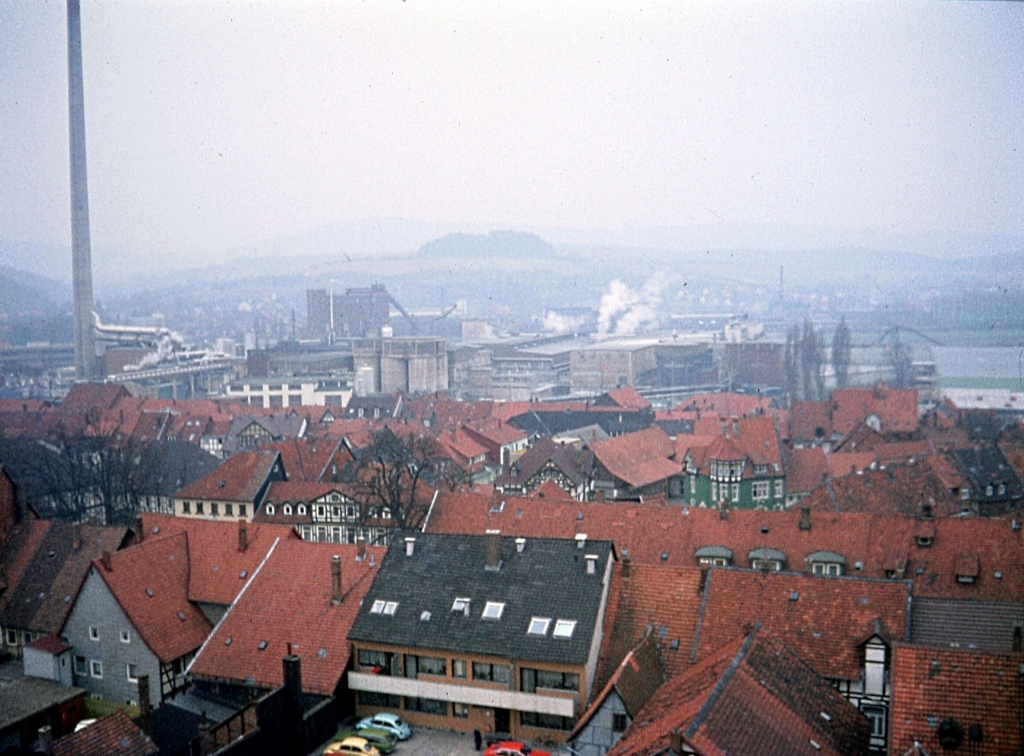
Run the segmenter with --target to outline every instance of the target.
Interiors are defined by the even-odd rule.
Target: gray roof
[[[977,649],[988,652],[1009,653],[1013,651],[1014,627],[1024,624],[1024,604],[1013,602],[999,602],[972,600],[938,599],[918,597],[914,599],[911,628],[911,642],[932,646]]]
[[[85,694],[84,689],[63,685],[53,681],[30,677],[25,677],[0,684],[0,731],[18,723],[32,716]]]
[[[613,553],[611,541],[586,541],[581,549],[573,539],[526,539],[522,553],[516,552],[516,538],[501,537],[501,569],[487,570],[485,536],[411,533],[397,533],[349,633],[349,639],[442,651],[490,655],[511,659],[583,664],[587,660],[604,592],[604,574]],[[553,638],[553,630],[558,619],[573,620],[577,623],[570,639]],[[551,619],[545,635],[527,635],[533,616]],[[501,619],[482,619],[486,602],[504,602]],[[377,600],[398,602],[394,616],[370,611]],[[469,616],[452,610],[456,598],[470,598]],[[595,574],[587,574],[587,555],[596,555]],[[415,537],[414,555],[406,556],[406,537]],[[428,611],[430,619],[420,619]]]

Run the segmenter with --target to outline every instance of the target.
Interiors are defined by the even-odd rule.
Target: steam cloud
[[[609,284],[608,290],[602,297],[599,310],[598,331],[599,335],[633,335],[644,325],[657,322],[657,308],[660,302],[660,295],[658,289],[652,282],[648,282],[642,290],[635,290],[617,279]]]

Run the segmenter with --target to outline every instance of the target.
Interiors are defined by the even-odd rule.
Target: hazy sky
[[[1024,235],[1024,4],[1007,2],[715,3],[501,3],[376,0],[360,3],[82,0],[87,138],[93,243],[155,255],[208,254],[260,238],[343,220],[379,217],[510,227],[618,227],[625,223],[663,225],[767,222],[906,232],[945,230]],[[0,1],[0,238],[69,243],[65,2],[61,0]]]

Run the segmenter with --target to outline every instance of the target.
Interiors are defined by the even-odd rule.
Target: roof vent
[[[257,648],[261,651],[266,650],[267,646],[268,646],[268,642],[264,640],[259,643]]]
[[[405,537],[405,556],[410,557],[414,555],[416,537]]]
[[[225,646],[230,646],[232,642],[232,637],[228,637],[225,641]]]
[[[789,600],[792,601],[797,601],[799,598],[799,593],[795,591],[792,591],[789,595]]]
[[[146,587],[145,592],[148,597],[153,597],[154,593],[152,589],[151,588],[147,588]]]
[[[184,613],[178,611],[177,616],[180,621],[185,621],[186,617]]]

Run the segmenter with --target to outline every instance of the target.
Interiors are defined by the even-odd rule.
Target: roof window
[[[394,615],[399,603],[392,601],[379,600],[375,600],[370,610],[370,613],[379,614]]]
[[[420,619],[422,621],[429,621],[432,615],[430,611],[425,610],[421,612]]]
[[[550,618],[532,617],[527,633],[531,635],[545,635],[550,623]]]
[[[502,602],[487,602],[482,613],[482,619],[494,619],[496,620],[501,618],[505,604]]]
[[[389,601],[385,603],[383,610],[383,614],[390,616],[394,615],[397,609],[398,603],[393,601]]]
[[[453,602],[451,610],[453,612],[462,612],[463,614],[468,615],[471,600],[468,598],[456,598]]]
[[[552,635],[553,638],[570,639],[573,634],[577,623],[575,620],[557,619]]]

